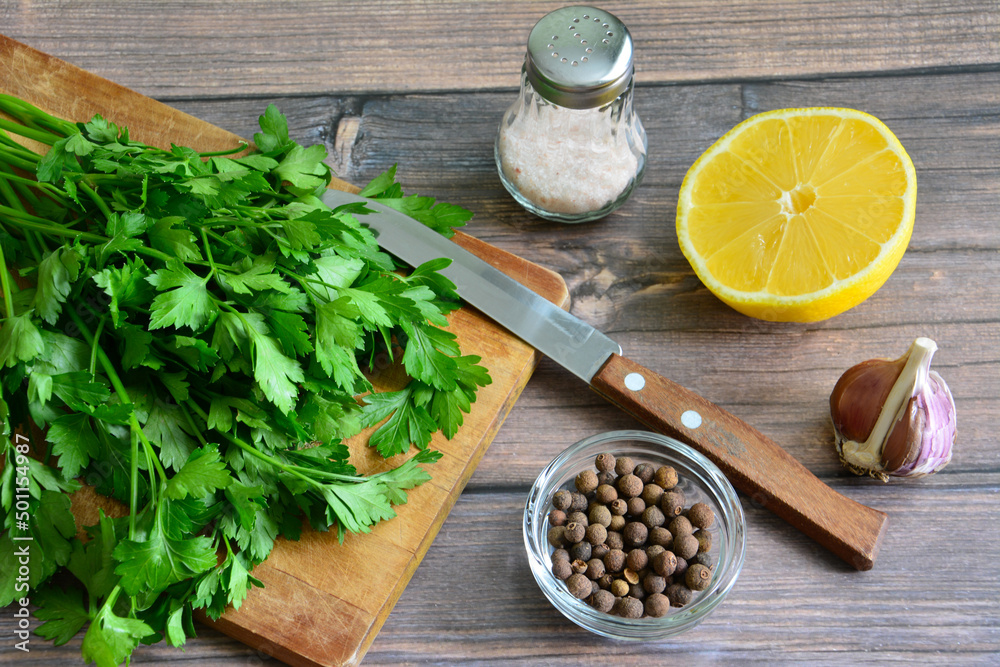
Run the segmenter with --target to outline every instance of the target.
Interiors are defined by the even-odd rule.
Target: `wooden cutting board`
[[[266,586],[252,591],[238,612],[231,610],[211,626],[291,665],[346,665],[359,663],[405,587],[538,362],[538,353],[468,306],[450,316],[450,330],[456,334],[464,353],[481,355],[493,382],[480,391],[476,403],[453,441],[437,435],[430,446],[444,454],[431,468],[432,480],[410,492],[408,504],[398,507],[398,517],[376,526],[368,536],[349,535],[341,546],[332,533],[305,532],[299,542],[279,540],[270,558],[253,572]],[[240,139],[231,133],[0,35],[0,92],[15,95],[61,117],[84,122],[97,113],[129,129],[132,138],[155,145],[183,144],[205,152],[233,147]],[[570,302],[566,285],[557,274],[459,232],[455,241],[563,308]],[[366,447],[367,433],[351,441],[352,460],[361,472],[370,473],[397,465],[401,460],[384,461]],[[78,526],[96,523],[96,506],[108,504],[86,489],[73,500]],[[380,390],[399,386],[399,371],[388,368],[373,380]],[[333,186],[353,191],[357,189],[339,180]]]

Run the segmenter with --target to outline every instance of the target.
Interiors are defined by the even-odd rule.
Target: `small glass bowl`
[[[724,600],[737,579],[744,561],[745,543],[745,519],[737,494],[722,472],[705,457],[681,442],[656,433],[640,431],[614,431],[589,437],[569,447],[546,466],[531,488],[524,511],[523,532],[530,568],[540,588],[552,604],[572,622],[596,634],[619,640],[659,640],[677,635],[694,627]],[[715,512],[715,521],[709,530],[712,534],[713,578],[708,589],[695,593],[692,602],[680,608],[671,607],[669,614],[659,618],[628,619],[598,611],[569,593],[564,583],[552,576],[550,555],[553,550],[547,540],[549,512],[553,495],[560,489],[575,490],[574,481],[577,474],[587,469],[595,470],[595,456],[607,451],[616,457],[629,456],[637,463],[648,462],[655,466],[670,465],[677,470],[680,480],[678,486],[684,493],[686,507],[698,501],[707,503]]]

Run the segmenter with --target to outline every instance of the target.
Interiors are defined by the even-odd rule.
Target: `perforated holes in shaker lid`
[[[626,90],[633,74],[633,43],[630,33],[620,20],[608,12],[589,6],[572,6],[555,10],[539,20],[529,35],[525,65],[528,78],[532,86],[542,97],[555,104],[566,107],[580,109],[602,106],[612,101]]]

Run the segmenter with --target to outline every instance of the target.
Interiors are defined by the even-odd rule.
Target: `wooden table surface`
[[[360,185],[396,162],[404,187],[473,209],[468,233],[561,273],[571,289],[573,313],[612,335],[631,358],[694,390],[760,428],[833,488],[889,515],[889,528],[873,571],[856,573],[744,496],[748,528],[746,566],[727,600],[699,628],[674,640],[649,644],[617,644],[579,630],[548,604],[529,573],[519,524],[526,492],[541,468],[567,445],[598,432],[639,426],[548,360],[543,360],[364,660],[364,664],[834,664],[881,663],[996,664],[1000,661],[1000,448],[997,436],[1000,384],[1000,2],[786,1],[604,2],[631,28],[636,44],[636,106],[650,136],[646,180],[625,206],[602,221],[575,226],[544,222],[519,209],[501,186],[492,157],[498,118],[513,98],[529,29],[555,2],[380,1],[196,2],[70,0],[0,3],[0,32],[247,137],[269,101],[280,105],[298,141],[326,144],[338,175]],[[895,132],[913,159],[919,183],[916,223],[907,253],[885,287],[853,310],[818,324],[773,324],[741,316],[718,301],[700,284],[678,248],[674,225],[677,190],[688,167],[713,141],[741,120],[760,111],[793,106],[845,106],[876,114]],[[930,336],[941,346],[934,363],[954,391],[960,428],[952,462],[941,474],[915,482],[884,484],[845,473],[834,452],[827,397],[841,372],[863,359],[900,355],[916,336]],[[204,626],[183,653],[162,644],[137,650],[133,664],[255,665],[274,660]],[[29,655],[12,650],[14,618],[0,615],[0,664],[78,665],[81,636],[57,649],[35,637]]]

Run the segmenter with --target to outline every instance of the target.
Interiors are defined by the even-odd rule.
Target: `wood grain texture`
[[[628,21],[639,42],[640,78],[635,102],[650,137],[647,177],[627,205],[603,221],[577,226],[554,225],[531,217],[510,200],[496,176],[491,148],[532,21],[523,4],[510,3],[511,18],[479,38],[514,45],[504,54],[491,47],[458,71],[449,61],[460,53],[386,61],[385,54],[428,48],[413,35],[390,44],[374,32],[342,47],[362,62],[369,51],[381,61],[366,80],[338,89],[337,77],[298,70],[328,66],[281,31],[298,19],[278,15],[273,42],[265,42],[244,23],[204,16],[222,10],[191,6],[174,22],[149,3],[0,4],[0,30],[163,98],[187,112],[245,137],[268,100],[287,112],[296,139],[326,144],[340,176],[359,184],[397,162],[405,187],[473,208],[469,234],[559,272],[570,286],[573,312],[618,339],[630,358],[691,389],[755,426],[840,493],[890,516],[876,568],[859,574],[744,495],[748,532],[746,565],[729,598],[698,629],[669,642],[614,644],[576,628],[548,604],[530,576],[519,527],[526,491],[542,467],[570,443],[602,431],[642,426],[543,358],[365,657],[365,665],[608,665],[690,664],[715,665],[997,664],[1000,659],[1000,454],[996,439],[1000,394],[1000,90],[996,2],[753,2],[662,3],[657,11],[687,18],[664,32],[673,42],[653,68],[647,27]],[[676,194],[687,168],[716,138],[753,113],[779,107],[848,105],[884,119],[910,153],[918,172],[917,220],[909,248],[890,280],[867,302],[826,322],[805,325],[758,322],[730,310],[701,286],[679,251],[673,229]],[[940,346],[933,366],[950,382],[958,409],[959,439],[951,464],[937,475],[910,483],[883,484],[844,472],[834,450],[827,396],[841,373],[852,364],[873,357],[897,357],[918,334],[933,337]],[[276,662],[209,627],[181,653],[162,644],[141,648],[133,665],[262,665]],[[0,611],[0,663],[62,667],[78,665],[81,634],[61,648],[33,638],[31,655],[10,652],[13,618]],[[469,24],[458,7],[441,25],[467,41]],[[395,4],[416,25],[436,3]],[[248,54],[238,59],[205,35],[240,43]],[[107,16],[122,20],[132,34],[107,29]],[[245,17],[263,5],[235,3]],[[643,12],[652,3],[628,3]]]
[[[56,3],[4,3],[0,8],[0,24],[5,34],[158,99],[197,96],[232,97],[381,91],[477,90],[516,86],[530,27],[546,13],[567,3],[554,1],[430,0],[426,2],[341,0],[243,1],[228,3],[92,0],[74,0]],[[642,84],[687,81],[782,78],[992,65],[1000,62],[1000,15],[994,0],[969,1],[958,4],[937,0],[912,3],[857,0],[794,2],[786,0],[727,0],[672,2],[609,0],[598,5],[618,15],[632,31],[636,44],[638,81]]]

